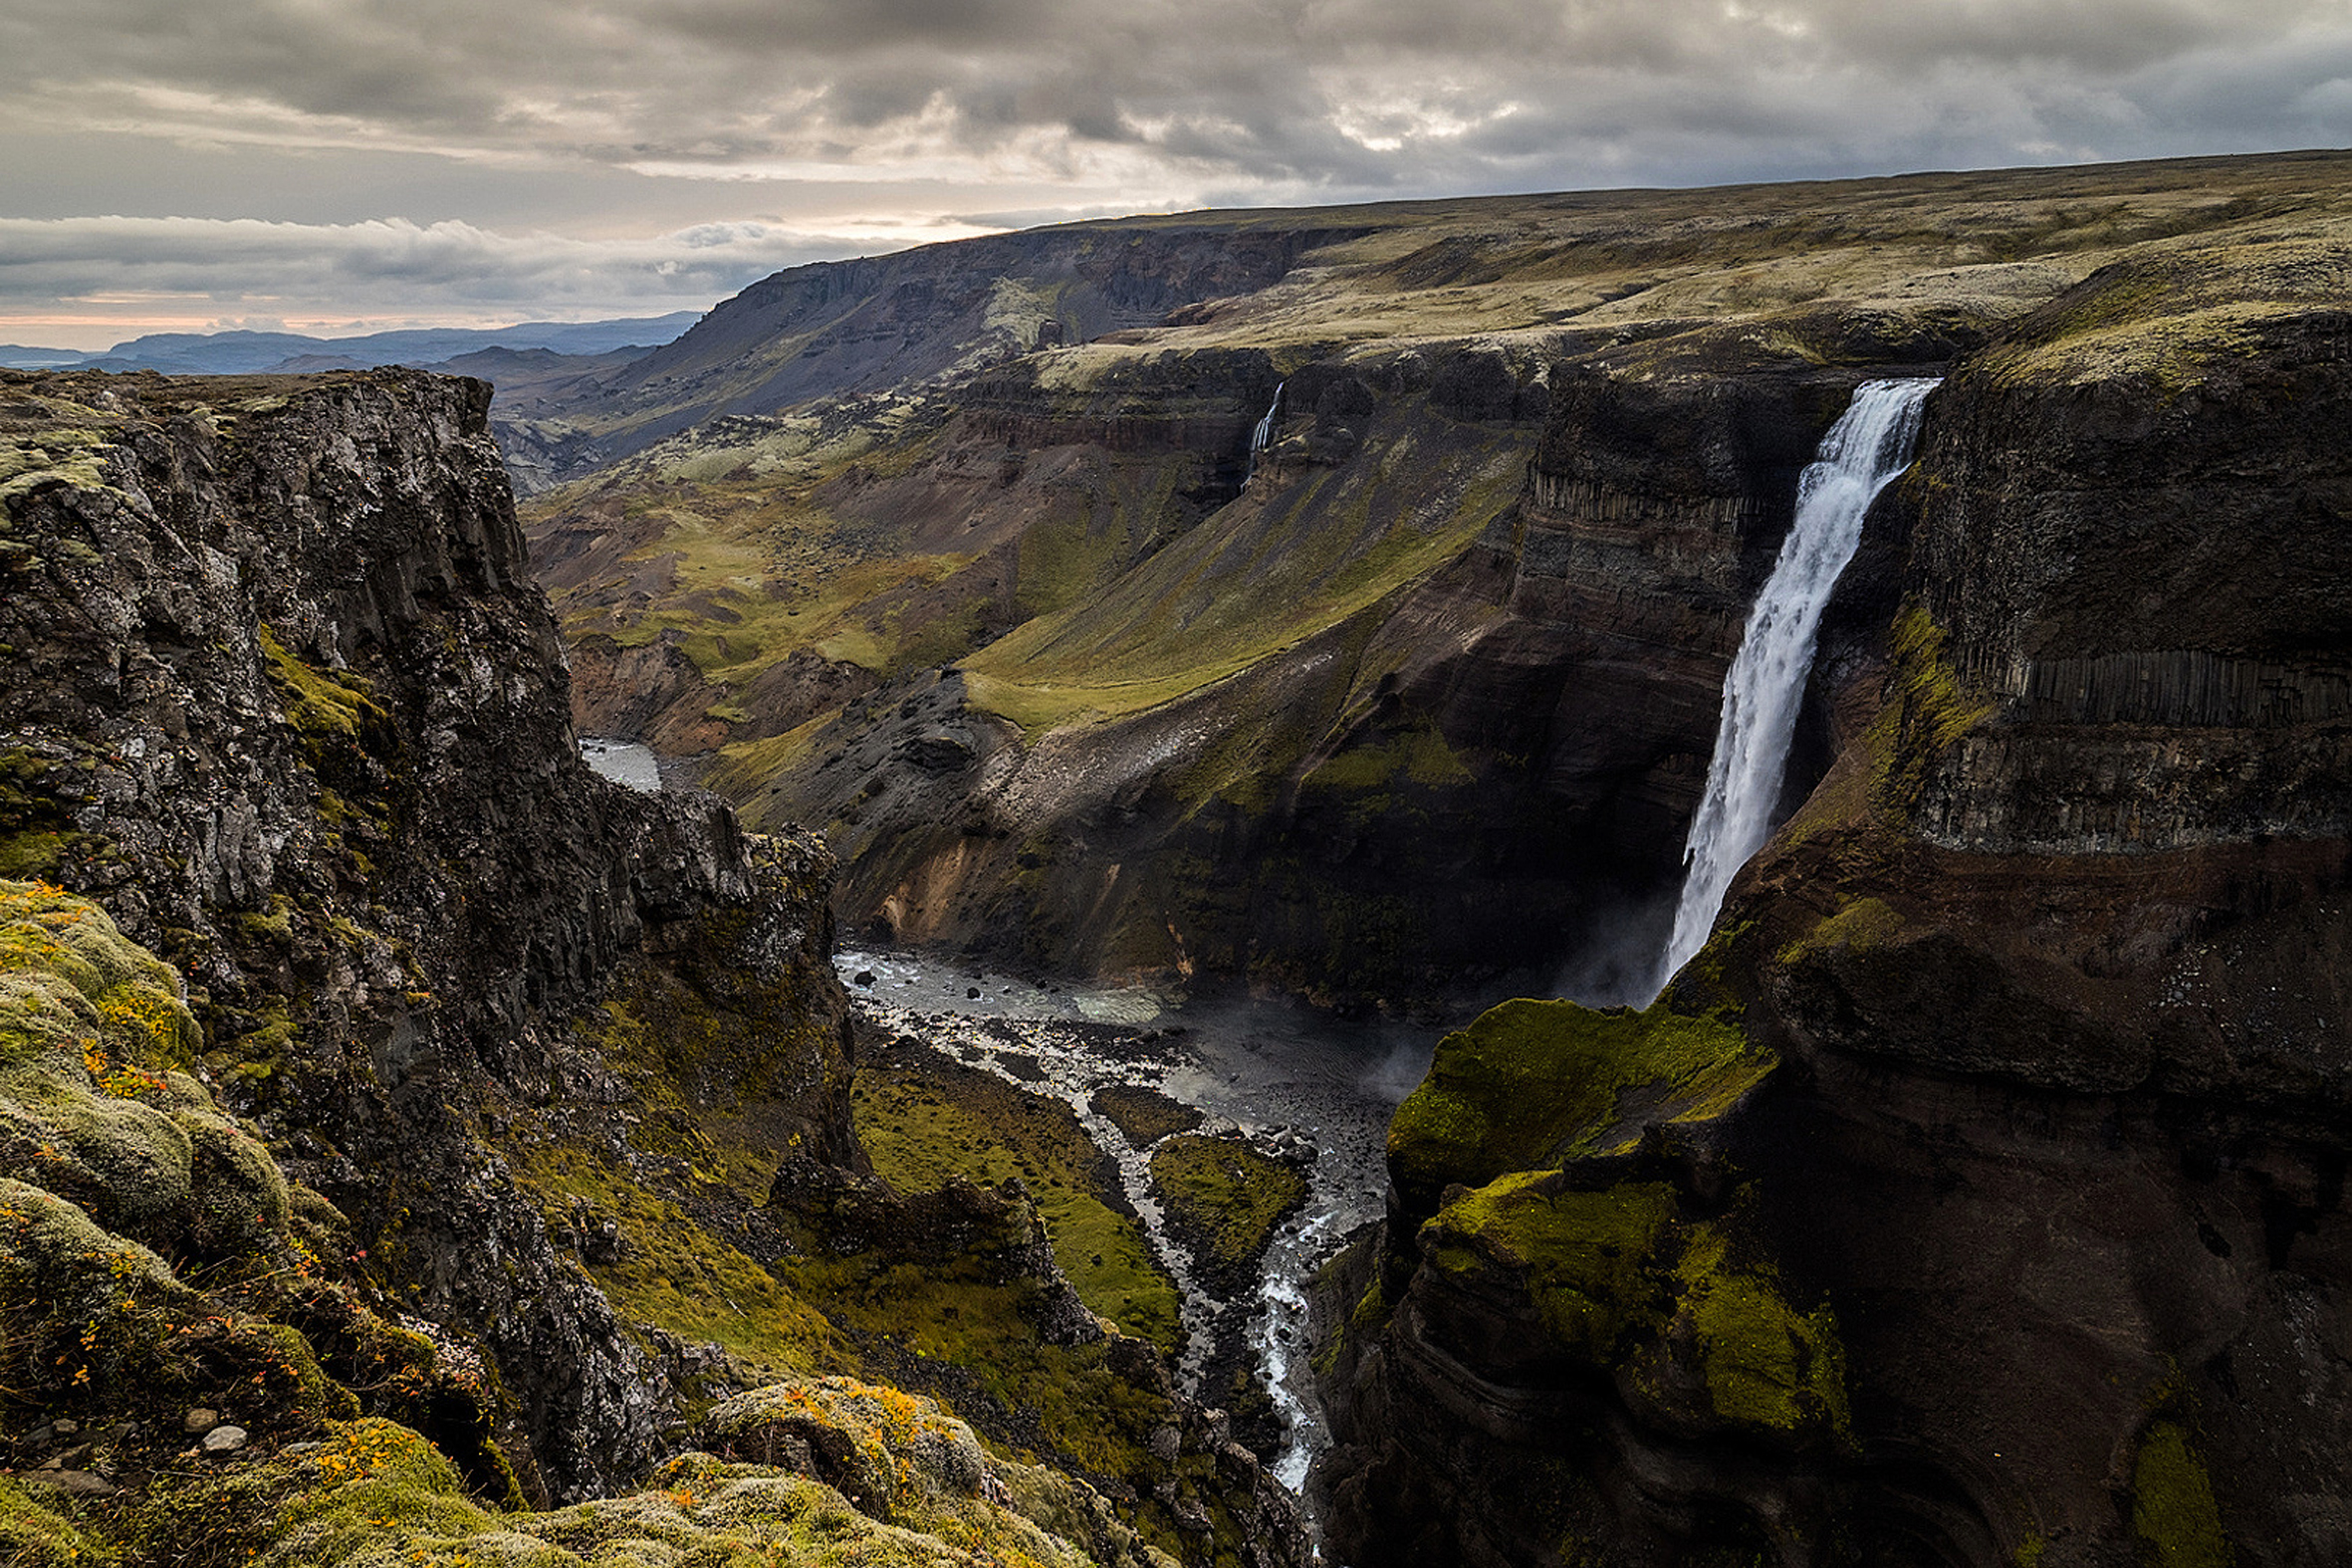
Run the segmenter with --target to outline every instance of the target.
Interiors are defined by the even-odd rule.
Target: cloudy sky
[[[2352,0],[3,0],[0,30],[11,85],[0,101],[0,341],[99,347],[139,331],[282,325],[311,332],[599,318],[703,307],[779,266],[1070,217],[1178,208],[1820,176],[2352,144]]]

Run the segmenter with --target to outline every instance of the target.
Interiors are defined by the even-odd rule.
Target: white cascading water
[[[1878,493],[1909,464],[1924,399],[1938,382],[1930,378],[1863,382],[1800,479],[1793,525],[1751,614],[1740,650],[1727,676],[1717,739],[1706,787],[1686,848],[1687,875],[1654,991],[1661,988],[1705,945],[1732,879],[1766,840],[1813,655],[1818,626],[1837,579],[1858,548],[1865,516]]]
[[[1282,408],[1287,380],[1279,383],[1275,396],[1267,411],[1254,430],[1249,449],[1249,465],[1245,477],[1245,487],[1254,476],[1259,456],[1273,442]]]

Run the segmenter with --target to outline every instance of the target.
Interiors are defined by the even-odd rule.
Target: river
[[[862,1013],[885,1030],[912,1033],[1024,1088],[1063,1100],[1114,1162],[1157,1254],[1183,1293],[1187,1349],[1179,1371],[1195,1387],[1210,1345],[1233,1313],[1247,1313],[1246,1331],[1288,1435],[1273,1471],[1295,1492],[1328,1439],[1307,1364],[1306,1286],[1350,1233],[1381,1215],[1385,1190],[1384,1135],[1392,1111],[1425,1073],[1438,1030],[1426,1025],[1337,1020],[1298,1004],[1244,1000],[1174,1003],[1143,990],[1093,990],[1044,985],[938,956],[866,949],[839,952],[835,966]],[[1149,1086],[1205,1113],[1204,1133],[1236,1128],[1262,1149],[1299,1160],[1308,1177],[1308,1199],[1272,1239],[1254,1297],[1219,1303],[1194,1286],[1194,1259],[1164,1225],[1147,1177],[1148,1148],[1137,1148],[1089,1103],[1094,1090],[1115,1083]],[[1094,1026],[1106,1023],[1123,1026],[1115,1037]]]

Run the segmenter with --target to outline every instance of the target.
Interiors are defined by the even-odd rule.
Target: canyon
[[[1133,1200],[1184,1206],[1195,1258],[1245,1216],[1259,1230],[1217,1268],[1232,1291],[1292,1201],[1264,1132],[1186,1120],[1171,1031],[958,1022],[888,1003],[835,949],[869,944],[1026,981],[1204,1006],[1252,991],[1443,1038],[1387,1130],[1379,1219],[1302,1280],[1325,1445],[1304,1484],[1325,1561],[1353,1564],[2330,1564],[2352,1555],[2344,890],[2352,867],[2351,156],[2312,153],[1690,192],[1613,192],[1080,223],[777,274],[625,363],[540,367],[503,410],[485,383],[390,370],[299,378],[1,377],[0,870],[9,1089],[0,1243],[17,1422],[0,1525],[33,1561],[143,1560],[216,1514],[220,1561],[599,1560],[642,1538],[673,1560],[1301,1562],[1311,1553],[1230,1344],[1210,1376]],[[1825,436],[1871,381],[1927,382],[1914,457],[1874,500],[1820,618],[1769,833],[1653,1001],[1734,658]],[[588,769],[578,736],[649,745],[671,788],[626,790]],[[1153,1067],[1043,1099],[1062,1048]],[[191,1459],[186,1413],[229,1410],[243,1448]],[[1114,1143],[1159,1185],[1102,1172]]]

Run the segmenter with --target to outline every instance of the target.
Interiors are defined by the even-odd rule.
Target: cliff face
[[[1163,980],[1246,979],[1344,1005],[1425,1005],[1458,983],[1576,967],[1608,989],[1662,920],[1740,616],[1786,528],[1796,474],[1857,377],[1948,365],[2097,270],[2201,236],[2257,242],[2280,220],[2312,233],[2338,220],[2341,159],[2314,155],[1751,190],[1506,198],[1077,225],[778,275],[574,411],[634,454],[534,506],[533,544],[575,653],[582,727],[645,739],[760,822],[808,821],[848,866],[835,912],[858,927],[1058,968]],[[1854,569],[1803,729],[1799,787],[1819,776],[1852,719],[1833,702],[1893,613],[1905,539],[1888,529]]]
[[[1876,658],[1830,695],[1841,745],[1824,781],[1736,885],[1712,945],[1643,1015],[1515,1003],[1448,1043],[1391,1132],[1392,1203],[1383,1238],[1325,1281],[1330,1393],[1342,1444],[1324,1471],[1339,1552],[1354,1561],[1672,1562],[1734,1547],[1781,1562],[2318,1563],[2352,1549],[2339,1460],[2348,1432],[2344,1092],[2344,754],[2346,459],[2332,436],[2352,395],[2338,312],[2304,246],[2183,246],[2097,274],[1959,366],[1930,403],[1919,463],[1871,526],[1912,525]]]
[[[627,485],[541,530],[545,575],[572,608],[580,722],[685,751],[725,738],[703,777],[759,822],[818,821],[845,867],[835,909],[855,926],[1092,972],[1248,976],[1345,1004],[1426,1000],[1473,976],[1556,962],[1563,947],[1609,946],[1667,890],[1713,737],[1715,701],[1744,610],[1789,524],[1797,473],[1860,374],[1696,334],[1667,352],[1589,337],[1571,362],[1461,342],[1312,359],[1278,378],[1265,353],[1112,351],[1098,376],[1068,381],[1039,359],[970,382],[938,421],[823,480],[766,535],[801,591],[723,600],[708,588],[722,563],[641,553],[709,501],[629,509]],[[785,464],[779,433],[742,426],[734,449],[680,458],[691,471]],[[847,546],[835,582],[906,573],[844,613],[814,555]],[[905,665],[963,642],[955,662],[880,675],[836,655],[863,644]],[[1281,387],[1275,440],[1252,463],[1248,435]],[[722,685],[701,672],[716,659],[741,675]]]
[[[757,911],[725,940],[769,989],[774,1020],[817,1071],[773,1086],[794,1130],[821,1159],[848,1160],[844,1005],[826,970],[825,860],[806,844],[755,851],[717,803],[632,794],[591,776],[579,760],[567,719],[562,647],[527,567],[479,383],[384,372],[318,383],[16,377],[5,386],[8,592],[0,609],[7,779],[0,870],[85,888],[185,976],[207,1029],[206,1067],[231,1103],[265,1118],[295,1175],[334,1199],[427,1316],[482,1326],[526,1429],[507,1434],[553,1493],[602,1489],[641,1466],[675,1393],[621,1333],[604,1298],[563,1263],[481,1133],[496,1101],[583,1094],[598,1075],[557,1025],[663,947],[713,941],[712,917]]]
[[[974,1545],[1056,1561],[1292,1565],[1304,1553],[1292,1504],[1216,1417],[1178,1400],[1157,1351],[1096,1321],[1056,1264],[1035,1204],[1018,1185],[903,1197],[869,1175],[850,1122],[848,1009],[830,968],[829,857],[805,834],[751,835],[711,796],[632,794],[587,771],[568,725],[563,651],[525,559],[478,383],[390,371],[303,380],[12,377],[0,384],[0,1304],[8,1385],[45,1422],[7,1456],[28,1470],[54,1458],[67,1495],[113,1498],[92,1532],[0,1479],[0,1543],[43,1562],[137,1547],[306,1564],[513,1548],[565,1564],[628,1536],[721,1555],[876,1550],[905,1563],[967,1562]],[[197,1468],[173,1467],[189,1406],[239,1431]],[[1044,1462],[984,1458],[972,1429],[903,1388],[949,1395],[983,1433]],[[659,1482],[606,1512],[487,1513],[644,1485]]]

